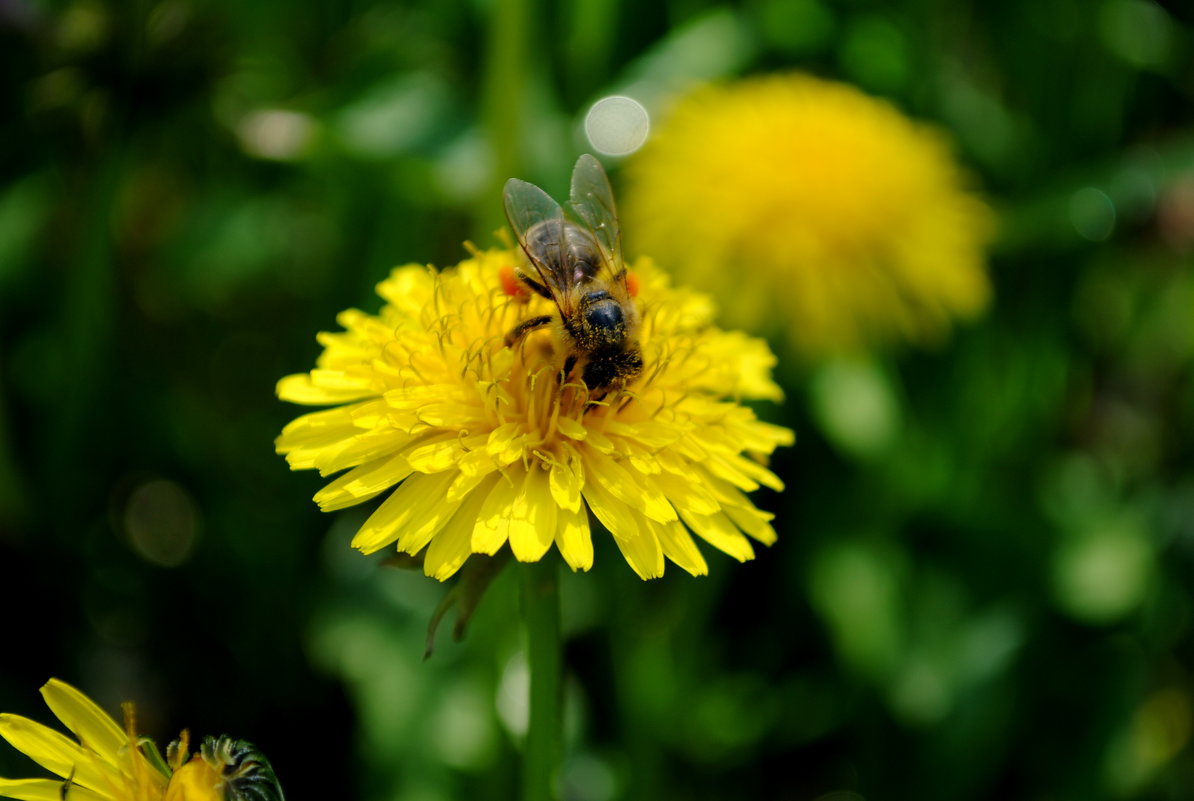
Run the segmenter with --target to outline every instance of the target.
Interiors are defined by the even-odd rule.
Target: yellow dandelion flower
[[[718,294],[732,324],[759,329],[761,320],[783,321],[791,345],[806,355],[848,352],[898,338],[920,343],[941,338],[955,318],[975,317],[990,300],[983,251],[992,231],[993,213],[980,199],[964,190],[965,179],[939,132],[911,121],[889,104],[847,86],[800,75],[782,75],[699,89],[678,102],[649,143],[627,163],[623,221],[641,251],[664,255],[686,282]]]
[[[250,801],[285,801],[268,761],[250,744],[225,737],[204,739],[200,753],[189,759],[187,732],[169,748],[169,764],[165,763],[149,741],[136,735],[132,704],[124,704],[126,725],[123,729],[85,694],[63,682],[52,678],[41,690],[46,703],[77,741],[32,720],[13,714],[0,714],[0,736],[40,765],[58,775],[61,779],[0,779],[0,797],[30,801]]]
[[[661,576],[667,558],[694,575],[708,570],[692,534],[741,561],[754,556],[750,538],[768,545],[776,539],[769,514],[757,509],[745,494],[761,485],[782,489],[781,480],[760,462],[778,446],[792,442],[791,431],[759,420],[739,399],[780,399],[770,374],[775,359],[762,341],[712,327],[714,308],[708,297],[673,287],[646,258],[630,267],[637,279],[643,371],[630,385],[595,398],[581,382],[560,383],[563,361],[548,329],[531,332],[510,348],[504,338],[519,322],[554,311],[550,301],[538,296],[519,299],[503,292],[501,276],[516,263],[513,250],[484,251],[440,273],[418,265],[399,267],[377,289],[386,304],[377,317],[350,309],[337,317],[345,332],[320,334],[324,350],[314,370],[280,380],[277,395],[288,402],[336,407],[304,415],[287,425],[275,443],[293,469],[318,469],[324,476],[348,470],[317,493],[314,500],[327,512],[391,492],[352,539],[353,546],[367,554],[393,544],[409,555],[424,551],[424,572],[442,581],[456,573],[472,553],[493,555],[507,544],[520,562],[539,561],[554,544],[571,569],[588,570],[594,561],[588,511],[609,531],[631,567],[643,578]]]

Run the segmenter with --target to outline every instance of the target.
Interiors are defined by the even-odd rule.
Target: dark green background
[[[50,719],[35,691],[50,675],[74,682],[114,712],[124,697],[139,701],[141,729],[163,741],[181,729],[253,739],[272,759],[292,798],[510,799],[517,779],[517,744],[495,709],[508,704],[520,637],[514,577],[500,578],[461,646],[442,635],[434,658],[421,662],[426,620],[446,588],[417,574],[382,568],[347,548],[364,510],[325,517],[310,501],[320,478],[288,471],[271,440],[296,410],[273,399],[276,378],[310,368],[338,309],[380,306],[371,289],[395,263],[458,261],[466,237],[487,245],[500,219],[498,185],[513,172],[558,192],[583,144],[575,128],[591,101],[641,79],[653,87],[794,68],[853,83],[947,129],[1002,218],[991,266],[996,298],[988,316],[929,353],[895,350],[860,363],[805,364],[780,356],[787,403],[762,412],[797,429],[799,442],[774,460],[789,489],[757,498],[778,514],[779,543],[746,566],[710,553],[711,577],[694,580],[673,567],[663,580],[642,584],[601,537],[593,572],[564,581],[570,723],[563,781],[569,799],[1187,799],[1194,793],[1191,564],[1194,557],[1194,47],[1194,14],[1142,0],[975,2],[595,2],[213,2],[8,2],[0,7],[0,710]],[[304,114],[306,146],[272,159],[253,143],[253,115],[270,108]],[[41,775],[5,747],[0,776]]]

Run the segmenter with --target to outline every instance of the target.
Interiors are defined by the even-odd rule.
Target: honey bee
[[[626,386],[642,372],[643,362],[638,340],[639,317],[627,284],[627,273],[620,250],[620,233],[612,191],[604,169],[592,155],[584,154],[578,159],[571,177],[570,206],[575,219],[566,219],[563,208],[538,186],[513,178],[507,181],[503,195],[505,212],[530,269],[516,270],[515,275],[529,290],[553,301],[559,314],[527,318],[506,335],[506,345],[510,348],[531,332],[557,322],[557,340],[566,354],[561,375],[565,381],[578,369],[581,380],[595,397]]]

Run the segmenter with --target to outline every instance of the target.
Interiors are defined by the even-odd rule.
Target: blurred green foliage
[[[445,589],[418,574],[381,567],[346,547],[362,511],[322,517],[308,500],[320,479],[287,471],[269,443],[294,412],[272,399],[275,379],[308,368],[338,309],[379,306],[370,289],[397,262],[454,263],[467,236],[487,245],[501,221],[497,186],[514,171],[557,194],[584,143],[577,125],[592,100],[625,91],[659,113],[670,94],[696,81],[795,68],[851,82],[947,129],[1002,217],[992,312],[939,349],[808,366],[780,361],[789,402],[764,414],[797,428],[800,443],[775,461],[789,490],[759,498],[778,513],[779,544],[745,566],[714,556],[709,578],[639,582],[604,541],[593,573],[564,581],[569,720],[562,786],[568,800],[732,798],[1187,799],[1193,786],[1194,614],[1194,16],[1188,7],[1133,0],[1007,2],[797,0],[533,3],[528,0],[403,3],[6,1],[0,5],[0,594],[4,614],[0,708],[45,719],[34,690],[52,674],[76,683],[114,711],[123,697],[140,701],[140,727],[164,741],[186,725],[198,734],[230,733],[261,745],[294,797],[384,799],[510,798],[517,780],[518,733],[524,722],[516,582],[500,577],[459,646],[442,634],[433,659],[422,662],[426,623]],[[30,765],[0,749],[0,775],[30,775]]]

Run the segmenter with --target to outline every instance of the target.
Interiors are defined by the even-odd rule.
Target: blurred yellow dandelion
[[[731,324],[758,329],[782,324],[793,347],[807,355],[856,351],[885,340],[931,341],[942,336],[955,318],[970,318],[983,310],[990,296],[982,252],[994,226],[990,208],[964,189],[965,180],[940,133],[908,119],[890,105],[850,87],[800,75],[782,75],[701,89],[680,100],[647,145],[626,164],[623,218],[633,244],[645,252],[667,255],[669,265],[688,282],[719,295]]]
[[[163,760],[150,741],[136,735],[133,706],[126,703],[124,730],[84,693],[61,681],[52,678],[41,690],[46,703],[77,741],[32,720],[13,714],[0,714],[0,736],[40,765],[62,778],[54,779],[0,779],[0,797],[30,801],[250,801],[285,801],[269,762],[252,745],[225,737],[204,739],[200,753],[190,758],[187,732],[169,748],[169,764]]]
[[[350,309],[337,317],[345,332],[320,334],[324,349],[314,370],[280,380],[277,395],[294,403],[336,406],[299,417],[286,427],[275,443],[293,469],[317,469],[324,475],[347,470],[314,496],[323,511],[337,510],[391,492],[355,535],[352,545],[367,554],[393,544],[404,553],[424,553],[424,572],[442,581],[456,573],[472,553],[493,555],[508,543],[518,561],[539,561],[554,544],[572,569],[588,570],[594,560],[588,511],[610,531],[630,566],[643,578],[662,576],[666,557],[694,575],[707,572],[706,563],[691,534],[741,561],[754,556],[749,537],[769,545],[776,537],[769,514],[757,509],[745,494],[761,485],[782,489],[780,479],[760,462],[778,446],[792,442],[791,431],[759,420],[739,399],[780,399],[770,374],[775,359],[762,341],[712,327],[713,306],[706,296],[673,288],[647,259],[630,266],[637,279],[643,371],[630,385],[595,398],[582,383],[559,381],[563,360],[546,331],[533,332],[511,349],[503,339],[521,320],[553,311],[549,301],[538,296],[517,298],[503,292],[501,278],[516,263],[514,251],[492,249],[439,273],[418,265],[399,267],[377,289],[386,303],[378,317]]]

